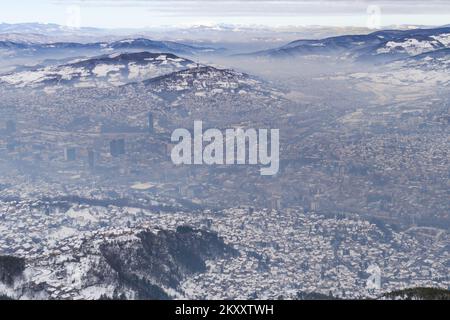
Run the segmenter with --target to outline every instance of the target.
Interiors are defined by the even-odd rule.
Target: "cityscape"
[[[241,300],[402,299],[408,289],[433,288],[448,298],[450,287],[450,26],[406,25],[376,27],[299,27],[245,26],[222,24],[164,28],[135,28],[77,27],[46,23],[4,23],[0,23],[0,297],[17,300]],[[254,129],[256,145],[244,139],[243,162],[238,163],[239,147],[230,154],[221,141],[219,156],[227,160],[212,164],[194,161],[190,164],[173,162],[177,143],[171,135],[180,127],[195,135],[195,124],[202,122],[204,133]],[[271,137],[264,145],[279,168],[262,175],[262,129],[267,129]],[[193,160],[197,158],[195,140],[192,146]],[[279,151],[273,138],[279,131]]]

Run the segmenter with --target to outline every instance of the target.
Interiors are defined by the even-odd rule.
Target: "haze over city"
[[[0,299],[27,300],[239,300],[380,299],[449,299],[450,277],[450,157],[450,4],[446,1],[252,1],[222,0],[118,1],[0,1]]]

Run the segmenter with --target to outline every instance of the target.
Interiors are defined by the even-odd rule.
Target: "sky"
[[[378,28],[383,26],[404,25],[441,25],[450,24],[450,1],[436,0],[397,0],[383,1],[361,0],[326,0],[322,1],[304,0],[201,0],[197,1],[183,0],[66,0],[0,0],[0,23],[20,23],[29,22],[52,23],[74,27],[135,28],[164,26],[214,25],[221,24],[284,26],[306,26],[310,25],[333,26],[350,26]]]

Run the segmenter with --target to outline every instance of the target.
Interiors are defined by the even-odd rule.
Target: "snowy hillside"
[[[450,48],[445,48],[447,49],[443,49],[425,53],[407,59],[403,61],[396,62],[396,63],[405,66],[403,67],[418,68],[425,70],[450,70]]]
[[[416,85],[422,87],[434,89],[450,85],[450,48],[425,53],[399,60],[394,61],[385,65],[376,72],[362,72],[351,74],[350,78],[362,80],[371,81],[378,84],[403,86]]]
[[[20,275],[16,273],[7,278],[7,283],[0,280],[0,292],[16,299],[121,299],[165,299],[183,297],[183,293],[179,286],[181,281],[189,275],[206,271],[205,260],[235,256],[236,251],[224,243],[216,234],[187,227],[179,227],[175,230],[143,229],[115,230],[95,233],[91,236],[68,238],[56,249],[39,258],[27,261]]]
[[[0,76],[0,83],[11,85],[15,87],[27,87],[58,86],[67,85],[77,87],[104,87],[122,85],[129,82],[138,81],[155,77],[177,71],[194,67],[196,65],[191,61],[171,54],[140,52],[142,53],[119,54],[114,54],[97,57],[92,59],[82,60],[55,67],[51,66],[37,69],[24,71]]]
[[[249,95],[254,95],[277,96],[279,92],[269,87],[263,82],[246,74],[229,69],[219,69],[209,66],[205,66],[174,73],[145,81],[144,84],[150,87],[153,92],[160,95],[165,96],[172,94],[173,96],[190,95],[202,98],[212,97],[218,95],[238,95],[242,96]]]
[[[450,46],[450,28],[437,28],[435,29],[416,29],[403,31],[391,30],[378,31],[367,35],[349,35],[333,37],[317,40],[297,40],[279,48],[254,53],[249,56],[257,56],[275,58],[286,58],[300,56],[333,56],[340,59],[347,59],[368,62],[377,62],[390,61],[404,57],[412,56],[436,50],[446,48]]]

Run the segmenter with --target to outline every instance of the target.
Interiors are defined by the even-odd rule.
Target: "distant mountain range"
[[[126,39],[118,41],[108,42],[81,43],[73,42],[39,43],[32,43],[29,41],[23,41],[0,40],[0,58],[6,59],[17,58],[62,58],[78,56],[92,56],[112,53],[139,52],[145,51],[154,52],[161,52],[191,56],[201,54],[209,54],[217,52],[219,50],[208,47],[201,47],[183,44],[171,41],[156,41],[143,38],[136,38],[134,39]]]
[[[44,35],[33,33],[24,34],[22,33],[0,33],[0,41],[4,42],[23,43],[33,44],[34,43],[47,43],[51,42],[51,38],[48,37]]]
[[[65,33],[73,34],[85,32],[102,32],[102,29],[89,27],[77,28],[77,29],[69,27],[51,23],[20,23],[14,24],[4,23],[0,23],[0,33],[21,33],[30,34],[30,33],[46,35],[57,34],[59,35]]]
[[[317,40],[297,40],[278,48],[253,53],[248,55],[255,57],[282,58],[286,58],[306,56],[329,56],[356,61],[371,62],[385,62],[421,54],[450,47],[450,27],[442,27],[444,28],[426,29],[400,30],[389,30],[379,31],[365,35],[349,35],[333,37]]]

